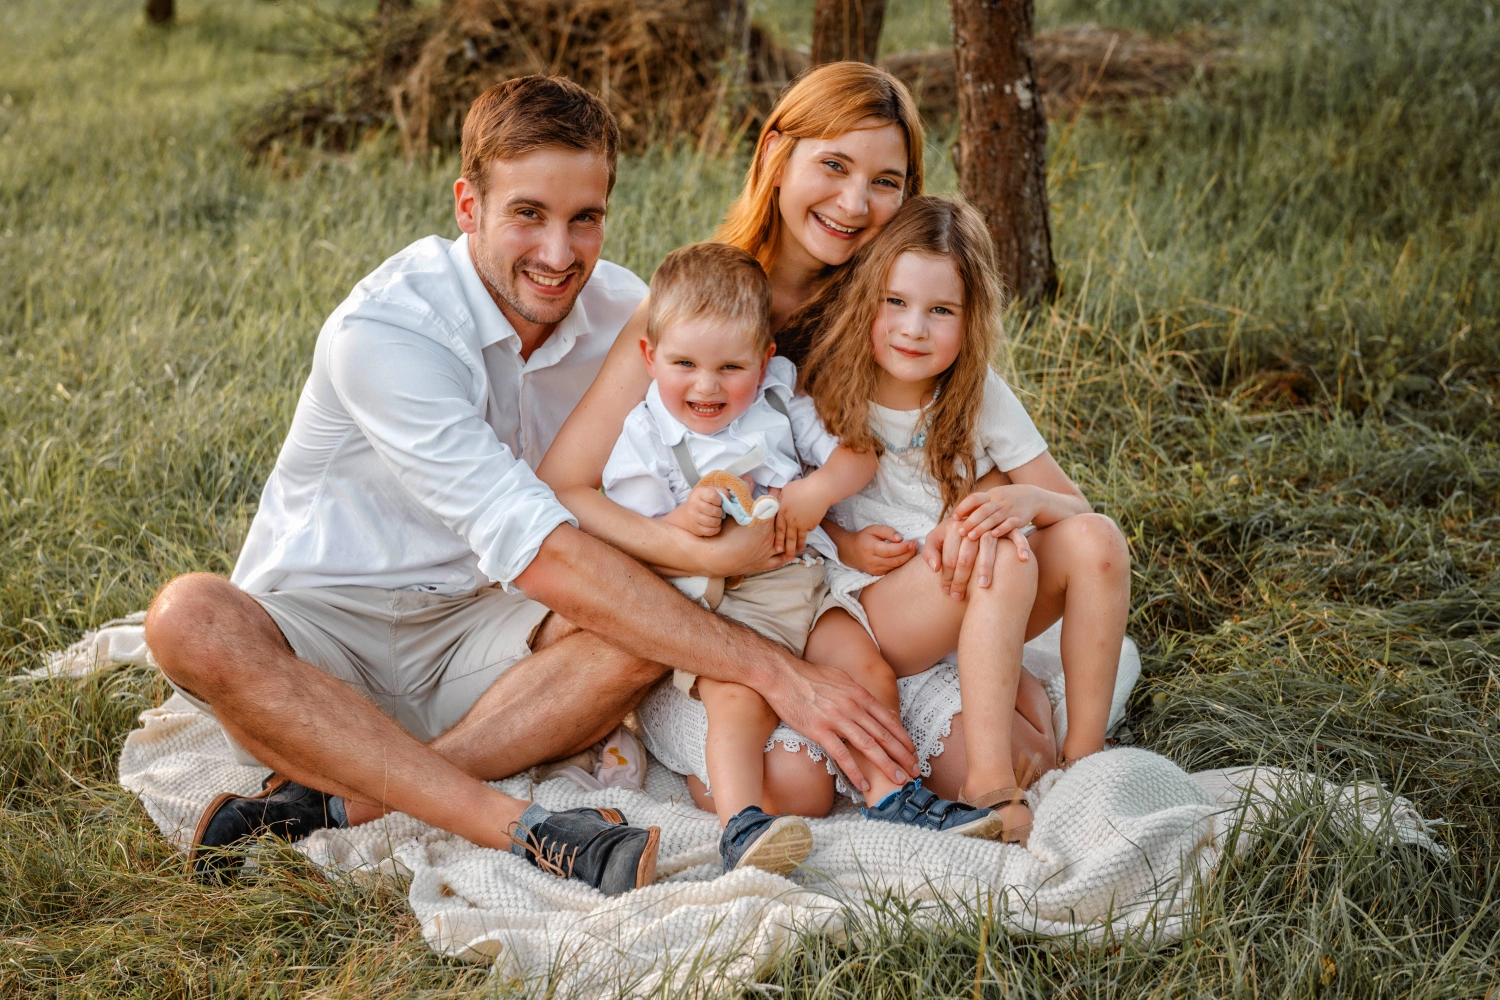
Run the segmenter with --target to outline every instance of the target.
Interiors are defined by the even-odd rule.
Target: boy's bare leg
[[[251,598],[222,578],[196,573],[173,581],[154,600],[146,621],[147,641],[162,670],[177,684],[211,705],[230,735],[261,762],[301,784],[360,802],[378,802],[487,847],[505,849],[511,844],[507,832],[529,804],[490,788],[411,736],[352,687],[295,658],[271,617]]]
[[[713,794],[713,804],[722,828],[737,813],[751,805],[765,808],[765,743],[778,724],[777,716],[758,693],[740,684],[719,682],[701,676],[698,681],[698,691],[708,715],[709,727],[705,749],[706,763]]]
[[[882,657],[874,641],[859,622],[843,609],[836,608],[827,612],[819,619],[808,638],[804,655],[807,660],[840,668],[886,706],[899,713],[899,696],[895,673]],[[870,788],[863,793],[867,805],[873,805],[902,785],[893,782],[877,769],[866,767],[865,759],[851,748],[857,762],[869,777]]]
[[[1035,532],[1029,539],[1038,570],[1036,597],[1026,635],[1031,639],[1062,617],[1061,654],[1066,677],[1068,730],[1061,753],[1071,761],[1103,748],[1131,595],[1129,551],[1121,531],[1109,517],[1096,514],[1080,514]]]

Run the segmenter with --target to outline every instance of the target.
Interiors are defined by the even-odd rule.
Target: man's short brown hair
[[[510,79],[494,86],[475,99],[467,113],[462,130],[462,175],[484,195],[488,168],[492,161],[514,159],[540,148],[559,147],[595,152],[605,157],[609,171],[608,191],[614,187],[620,134],[615,118],[603,101],[575,83],[562,77],[534,75]]]
[[[648,341],[655,346],[664,327],[670,324],[707,316],[753,332],[757,352],[764,352],[773,342],[771,327],[771,291],[768,277],[756,259],[744,250],[725,243],[703,242],[681,248],[668,255],[656,270],[651,281],[646,333]]]

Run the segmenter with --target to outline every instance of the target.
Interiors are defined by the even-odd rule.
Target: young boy
[[[683,592],[724,616],[740,621],[800,657],[824,589],[824,565],[814,553],[836,559],[836,547],[819,526],[830,505],[859,491],[874,473],[876,456],[851,453],[823,428],[810,399],[793,396],[796,372],[789,360],[773,356],[769,282],[757,261],[745,251],[725,244],[703,242],[670,254],[652,277],[646,336],[640,344],[653,380],[645,400],[629,414],[602,476],[605,494],[623,506],[706,537],[719,533],[730,491],[698,483],[703,474],[721,470],[744,475],[757,497],[776,495],[788,552],[811,551],[777,569],[727,581],[693,577],[672,580]],[[764,699],[748,687],[677,673],[673,681],[681,692],[700,698],[709,720],[706,746],[684,750],[701,752],[723,832],[720,844],[725,870],[748,865],[783,874],[807,857],[812,837],[804,819],[763,813],[765,745],[779,722]],[[648,731],[648,744],[691,734]]]

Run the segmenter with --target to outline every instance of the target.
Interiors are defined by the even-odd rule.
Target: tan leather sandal
[[[1025,790],[1018,787],[1012,787],[997,790],[977,796],[971,801],[965,800],[967,804],[980,808],[990,809],[1000,822],[1000,833],[996,839],[1003,843],[1026,844],[1032,826],[1031,822],[1015,826],[1008,826],[1000,816],[1001,809],[1016,805],[1024,806],[1030,812],[1031,806]]]

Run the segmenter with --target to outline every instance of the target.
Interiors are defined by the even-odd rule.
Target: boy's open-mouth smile
[[[715,418],[721,415],[727,407],[727,402],[702,402],[690,400],[684,400],[690,412],[699,417],[709,419]]]
[[[840,239],[851,239],[862,231],[862,227],[851,227],[842,225],[815,211],[809,212],[823,229],[833,236]]]

